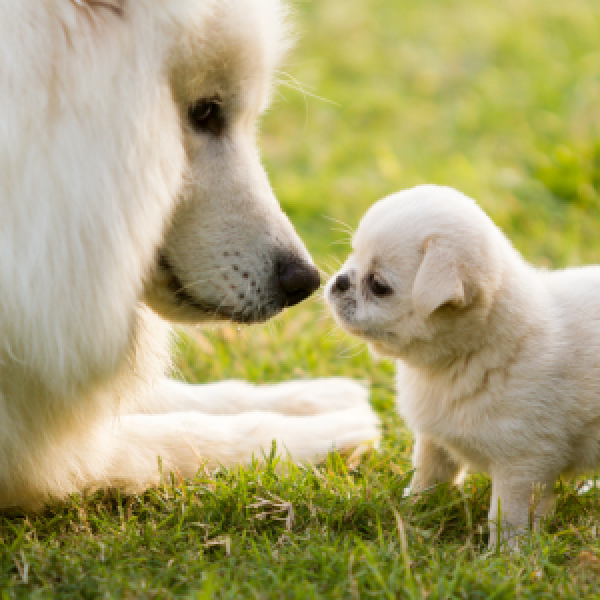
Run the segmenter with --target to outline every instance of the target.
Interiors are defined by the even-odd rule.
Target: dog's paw
[[[280,404],[283,414],[306,415],[315,415],[361,408],[372,412],[369,402],[369,391],[367,386],[361,382],[345,378],[323,378],[304,381],[296,381],[283,384],[281,389],[286,392],[283,400]]]
[[[381,436],[381,425],[379,417],[368,403],[364,406],[360,406],[350,410],[342,411],[332,414],[333,419],[339,416],[338,425],[340,429],[340,435],[334,441],[336,449],[342,452],[353,451],[360,447],[365,449],[370,448],[378,449]]]
[[[370,449],[378,448],[381,434],[380,429],[380,419],[368,404],[351,409],[296,418],[292,417],[283,417],[279,431],[279,448],[285,448],[294,460],[301,462],[318,462],[326,457],[328,453],[334,451],[344,455],[350,455],[354,461]]]

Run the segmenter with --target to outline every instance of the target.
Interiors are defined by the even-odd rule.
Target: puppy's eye
[[[370,274],[367,279],[367,283],[370,290],[376,297],[384,297],[392,294],[394,290],[383,281],[374,274]]]
[[[201,99],[194,104],[190,106],[188,113],[188,117],[191,124],[195,131],[201,133],[210,133],[215,136],[220,136],[225,126],[225,119],[223,115],[222,107],[217,98]]]

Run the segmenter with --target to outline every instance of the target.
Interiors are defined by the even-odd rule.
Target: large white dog
[[[78,490],[113,485],[132,492],[158,482],[158,455],[166,469],[193,476],[203,460],[228,465],[249,460],[270,447],[273,438],[296,459],[317,459],[335,445],[343,450],[377,437],[376,420],[361,386],[345,380],[298,382],[258,389],[239,382],[194,386],[167,380],[169,329],[164,320],[193,323],[226,319],[242,323],[261,322],[312,294],[320,279],[305,249],[273,195],[255,148],[255,121],[269,103],[272,77],[289,43],[283,6],[276,0],[7,0],[0,5],[0,400],[0,506],[35,506]]]

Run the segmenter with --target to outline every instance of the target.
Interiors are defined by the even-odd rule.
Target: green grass
[[[315,470],[288,467],[283,475],[274,462],[229,472],[203,473],[190,483],[173,480],[139,498],[105,494],[78,499],[40,515],[0,515],[0,597],[101,597],[296,598],[331,597],[433,598],[600,597],[600,493],[577,496],[574,482],[559,482],[559,508],[540,534],[526,541],[519,553],[487,553],[485,526],[490,481],[472,476],[463,491],[442,487],[412,503],[401,498],[409,477],[411,436],[393,412],[393,366],[387,362],[376,363],[350,339],[335,331],[318,298],[291,310],[273,324],[242,330],[228,326],[181,336],[178,366],[183,377],[197,382],[239,377],[258,382],[338,374],[369,380],[373,401],[384,422],[383,448],[356,465],[336,456]],[[348,252],[347,239],[326,216],[354,226],[368,206],[381,196],[425,181],[450,185],[476,197],[531,262],[552,268],[600,261],[600,7],[595,0],[507,0],[493,3],[470,0],[326,0],[296,3],[301,41],[282,78],[289,81],[264,123],[260,141],[275,190],[322,269],[330,273]],[[296,91],[294,80],[323,101]]]

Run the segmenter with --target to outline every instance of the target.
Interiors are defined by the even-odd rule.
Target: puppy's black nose
[[[313,266],[309,264],[295,260],[280,259],[277,264],[277,275],[281,291],[285,294],[285,306],[291,306],[296,305],[308,297],[320,287],[320,276],[318,270]]]
[[[350,286],[350,279],[348,275],[342,274],[337,277],[333,285],[332,290],[333,293],[343,293],[349,290]]]

